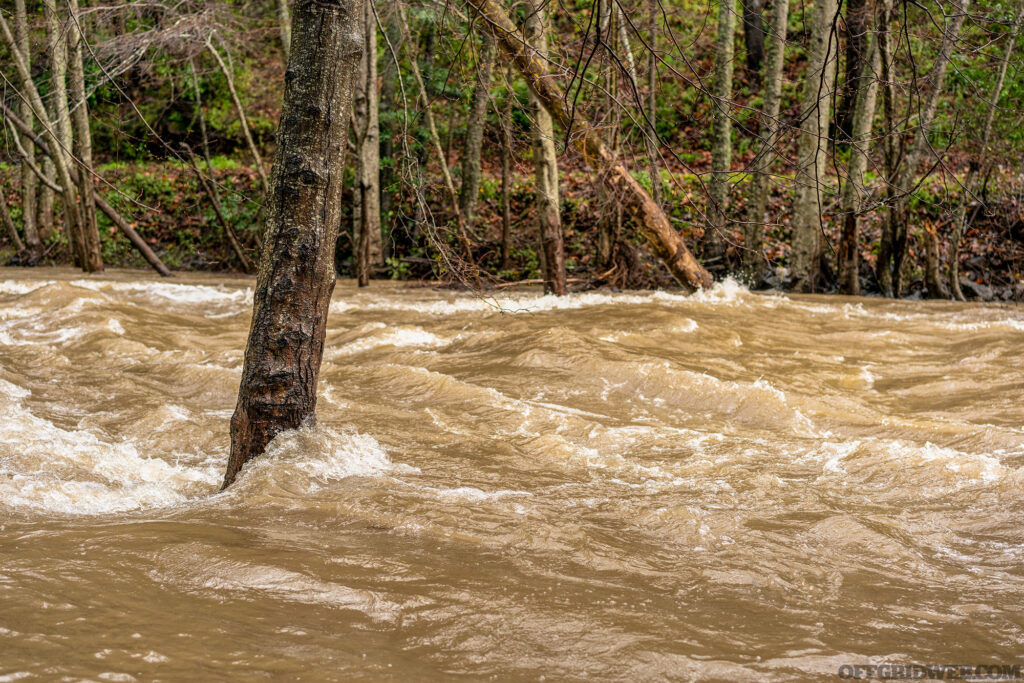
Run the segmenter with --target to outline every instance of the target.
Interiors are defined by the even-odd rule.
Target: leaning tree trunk
[[[73,149],[82,167],[79,173],[79,195],[81,203],[83,241],[87,253],[102,266],[97,219],[97,212],[94,195],[92,146],[88,107],[86,95],[83,59],[83,44],[86,39],[79,10],[78,0],[68,0],[70,15],[70,25],[68,31],[69,63],[69,82],[73,104],[71,114],[71,120],[73,131]]]
[[[476,206],[478,200],[481,177],[481,156],[483,137],[490,97],[491,72],[493,68],[495,50],[492,38],[485,32],[481,35],[482,43],[477,71],[477,77],[473,91],[462,160],[462,181],[459,194],[459,206],[467,226],[472,228]]]
[[[968,223],[967,205],[970,197],[976,196],[980,189],[975,182],[989,146],[995,114],[1003,87],[1008,67],[1014,52],[1024,13],[1024,4],[1019,4],[1013,25],[1010,29],[997,79],[988,103],[988,109],[978,150],[979,158],[973,159],[970,163],[964,185],[963,197],[954,220],[953,229],[950,240],[949,266],[948,275],[949,287],[955,299],[965,301],[959,282],[959,248],[963,233]]]
[[[0,12],[0,29],[7,44],[22,88],[22,94],[30,104],[36,118],[40,123],[49,143],[49,148],[52,152],[49,157],[53,162],[62,194],[66,228],[71,236],[80,235],[81,216],[75,190],[67,162],[66,146],[57,127],[52,120],[45,107],[32,79],[25,56],[21,52],[5,18],[4,13]],[[94,270],[103,270],[102,260]],[[30,134],[32,130],[26,127],[21,133]]]
[[[859,244],[858,215],[865,191],[864,176],[867,169],[871,134],[877,100],[879,60],[877,41],[872,40],[867,44],[861,72],[857,77],[863,79],[864,86],[860,88],[851,126],[851,153],[847,175],[847,182],[843,189],[841,211],[843,223],[839,246],[839,291],[845,294],[854,295],[860,294],[859,273]]]
[[[896,190],[901,193],[900,198],[890,206],[888,216],[893,243],[892,264],[892,295],[898,298],[901,294],[904,263],[908,247],[908,234],[907,213],[909,209],[909,196],[917,181],[918,166],[930,144],[931,127],[944,86],[945,75],[971,0],[962,0],[961,7],[954,6],[954,14],[943,35],[939,53],[927,79],[930,91],[922,107],[911,150],[903,161],[904,165],[896,182]]]
[[[736,8],[735,0],[720,0],[718,7],[718,22],[712,99],[713,114],[712,171],[706,215],[708,226],[703,239],[705,260],[725,261],[725,246],[726,214],[732,153],[731,137],[732,133],[731,103],[732,97],[734,47]],[[727,268],[728,263],[716,263],[718,267]]]
[[[562,92],[556,88],[546,68],[546,63],[530,48],[497,0],[468,0],[469,4],[494,31],[499,46],[523,77],[531,91],[558,124],[573,131],[573,140],[583,155],[585,162],[597,171],[611,194],[619,199],[655,252],[671,273],[683,286],[692,290],[710,286],[712,282],[711,276],[695,259],[658,205],[622,164],[609,153],[600,137],[600,131],[579,116],[572,118]]]
[[[357,279],[359,286],[368,286],[372,269],[382,264],[382,245],[380,203],[380,164],[379,97],[377,89],[377,28],[372,6],[367,1],[364,5],[364,46],[354,96],[353,128],[355,132],[357,157],[355,166],[358,213],[353,243],[355,247]]]
[[[836,61],[836,46],[832,36],[833,17],[836,11],[836,0],[820,0],[815,3],[812,12],[812,31],[807,70],[804,77],[802,100],[803,122],[799,145],[799,152],[792,226],[792,256],[791,260],[792,286],[796,291],[813,291],[819,273],[821,246],[821,215],[822,211],[821,188],[824,182],[830,109]]]
[[[752,284],[760,285],[764,279],[765,259],[763,254],[764,224],[769,190],[770,172],[777,155],[775,149],[781,128],[779,120],[788,19],[788,0],[774,0],[772,7],[770,24],[771,28],[771,39],[768,46],[764,78],[762,144],[752,164],[752,183],[744,233],[744,269]]]
[[[567,290],[564,251],[559,200],[559,178],[552,117],[539,97],[531,91],[530,102],[533,119],[532,138],[535,169],[535,193],[538,225],[544,260],[545,276],[545,290],[560,296],[565,294]],[[539,65],[546,70],[545,61],[547,57],[546,14],[543,2],[532,1],[525,28],[527,42],[535,52]]]
[[[22,218],[24,238],[29,255],[29,262],[34,263],[42,254],[42,244],[37,227],[37,181],[31,165],[35,162],[35,151],[30,138],[26,136],[23,140],[23,145],[28,156],[22,165],[21,183],[22,195]],[[31,48],[28,30],[25,0],[15,0],[14,23],[14,30],[18,47],[28,66],[31,53]],[[22,98],[19,105],[19,111],[23,119],[31,126],[33,121],[31,106],[26,99]]]
[[[261,454],[276,434],[314,422],[316,394],[331,295],[335,284],[334,251],[341,214],[341,198],[344,182],[344,160],[355,79],[363,46],[363,0],[295,0],[292,49],[286,71],[284,99],[277,138],[272,187],[268,197],[264,245],[254,297],[254,308],[236,409],[231,421],[231,449],[223,486],[231,485],[245,462]]]

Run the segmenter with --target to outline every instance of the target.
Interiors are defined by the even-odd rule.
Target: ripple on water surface
[[[559,678],[793,680],[833,675],[844,662],[1015,662],[1024,641],[1022,496],[1024,449],[1023,317],[1016,307],[759,295],[730,280],[691,297],[677,292],[587,293],[558,298],[523,292],[481,297],[380,284],[363,291],[340,282],[332,302],[316,425],[280,435],[229,491],[218,494],[252,299],[252,280],[198,276],[160,283],[134,272],[92,279],[62,271],[5,271],[0,283],[0,549],[0,678],[28,675],[123,679],[225,677],[242,670],[276,677]]]

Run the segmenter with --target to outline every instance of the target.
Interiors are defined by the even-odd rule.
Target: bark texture
[[[878,81],[876,77],[880,63],[876,40],[871,40],[866,47],[866,57],[862,65],[862,71],[858,78],[862,79],[863,85],[859,90],[856,106],[851,124],[851,151],[846,182],[842,196],[842,230],[839,245],[839,289],[842,294],[855,295],[860,294],[859,273],[859,242],[858,215],[865,192],[864,175],[867,169],[869,148],[878,92]]]
[[[703,239],[705,259],[717,261],[716,266],[724,266],[726,235],[726,214],[732,153],[732,122],[731,107],[733,80],[734,41],[736,12],[736,0],[720,0],[718,7],[718,23],[713,85],[712,174],[709,186],[709,200],[706,211],[708,226]]]
[[[791,286],[798,291],[814,291],[820,268],[822,189],[825,179],[828,133],[836,63],[836,42],[832,34],[833,19],[836,11],[836,0],[816,0],[812,12],[812,30],[808,58],[808,68],[803,86],[801,108],[803,119],[800,141],[792,227]]]
[[[334,285],[334,251],[341,214],[344,160],[354,85],[363,44],[363,0],[295,0],[292,29],[292,48],[285,77],[285,91],[273,172],[272,190],[267,197],[265,239],[254,297],[254,310],[245,356],[237,406],[231,421],[231,449],[223,486],[231,485],[244,463],[261,454],[275,434],[311,423],[315,418],[316,395],[329,305]]]
[[[572,131],[573,142],[583,154],[586,163],[600,172],[602,180],[610,193],[619,198],[625,210],[630,214],[658,257],[662,260],[672,275],[687,289],[697,289],[711,285],[712,277],[695,259],[658,205],[621,163],[609,153],[595,128],[578,117],[572,122],[563,93],[555,86],[543,60],[529,47],[501,5],[495,0],[468,0],[469,4],[493,30],[500,50],[510,59],[538,100],[558,124]]]
[[[538,96],[531,91],[530,104],[533,121],[532,140],[535,169],[535,197],[538,223],[543,259],[545,291],[560,295],[566,294],[566,274],[560,210],[558,169],[552,117]],[[534,1],[525,25],[527,43],[533,48],[542,67],[547,56],[546,15],[544,3]]]
[[[743,265],[748,277],[755,286],[763,281],[766,260],[763,255],[764,225],[768,197],[770,173],[777,156],[775,148],[781,128],[779,121],[788,20],[788,0],[775,0],[772,5],[770,22],[771,36],[767,49],[764,79],[762,144],[752,164],[752,185],[744,230],[744,248]]]
[[[94,195],[92,145],[88,106],[86,95],[83,56],[84,29],[80,23],[84,20],[80,14],[78,0],[67,0],[70,13],[67,35],[69,60],[69,84],[71,99],[71,121],[73,133],[73,151],[81,166],[78,183],[81,206],[83,241],[88,261],[102,269],[102,260],[97,221],[97,211]]]
[[[868,20],[870,13],[870,7],[867,0],[846,0],[845,25],[846,40],[844,78],[839,90],[840,99],[835,116],[836,125],[835,137],[839,143],[849,142],[853,134],[855,111],[860,90],[870,82],[864,78],[864,64],[871,60],[868,51]]]

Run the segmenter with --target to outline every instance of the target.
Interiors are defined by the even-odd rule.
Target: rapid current
[[[135,271],[88,277],[67,270],[1,270],[0,275],[0,680],[435,680],[462,677],[502,680],[820,680],[858,663],[1018,664],[1024,656],[1024,310],[1012,306],[753,294],[730,280],[704,293],[583,293],[558,299],[523,291],[484,296],[379,283],[364,291],[340,281],[333,296],[315,427],[280,435],[227,492],[219,493],[252,301],[252,279],[185,275],[166,282]]]

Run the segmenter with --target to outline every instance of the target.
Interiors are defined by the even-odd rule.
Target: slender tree
[[[491,73],[493,69],[495,54],[494,41],[486,31],[481,33],[481,48],[466,130],[465,144],[461,162],[462,176],[459,197],[459,205],[464,219],[469,227],[473,226],[476,206],[478,200],[481,178],[481,153],[487,114],[490,98]]]
[[[867,169],[869,158],[869,148],[877,98],[880,63],[877,40],[869,40],[866,45],[866,57],[862,62],[862,73],[858,76],[864,84],[858,89],[857,100],[852,123],[850,140],[851,150],[846,182],[842,195],[842,230],[839,245],[839,291],[845,294],[854,295],[860,294],[859,271],[859,245],[858,215],[865,192],[864,175]]]
[[[70,14],[67,34],[69,62],[69,83],[71,98],[71,119],[73,134],[73,151],[82,167],[79,176],[79,196],[82,203],[82,228],[87,249],[99,249],[99,243],[97,221],[97,211],[93,195],[93,168],[92,145],[88,105],[86,94],[83,55],[83,44],[85,37],[78,0],[67,0]]]
[[[357,208],[353,243],[356,248],[357,281],[360,286],[368,286],[371,271],[382,263],[382,244],[380,206],[380,144],[379,121],[379,95],[377,87],[377,23],[369,0],[364,3],[364,46],[354,96],[353,128],[356,140],[355,187]]]
[[[289,5],[289,0],[276,0],[276,5],[278,17],[279,30],[284,59],[287,65],[291,47],[291,19]]]
[[[531,91],[531,112],[533,116],[532,140],[535,171],[535,192],[538,226],[544,260],[545,290],[558,295],[566,294],[566,278],[559,198],[559,183],[557,158],[554,142],[554,131],[552,117],[540,98]],[[543,61],[547,58],[546,14],[544,0],[532,0],[525,27],[527,44],[534,50],[538,60],[537,64],[546,71]]]
[[[28,263],[34,263],[42,253],[42,244],[37,226],[37,180],[31,166],[35,163],[35,149],[29,137],[23,136],[22,145],[26,151],[26,157],[22,164],[21,184],[22,194],[22,224],[25,244],[29,254]],[[19,50],[25,59],[30,71],[31,46],[27,23],[27,16],[25,0],[15,0],[14,23],[14,32]],[[26,98],[22,98],[19,105],[19,111],[23,120],[31,127],[34,121],[31,106]]]
[[[807,69],[802,90],[802,121],[793,215],[791,273],[793,288],[798,291],[813,291],[819,272],[821,248],[822,189],[824,185],[829,123],[836,62],[836,43],[832,30],[837,0],[816,0],[812,12],[812,25]]]
[[[334,250],[340,220],[348,121],[363,42],[363,0],[295,0],[291,51],[286,72],[284,102],[278,131],[271,193],[267,197],[265,240],[254,297],[253,315],[245,355],[237,406],[231,421],[231,449],[223,486],[232,484],[244,463],[263,453],[267,444],[282,431],[310,424],[315,420],[316,394],[330,300],[335,283]]]
[[[746,55],[746,69],[756,82],[760,79],[761,69],[765,56],[765,31],[763,19],[763,15],[765,0],[742,0],[743,12],[743,26]]]
[[[763,82],[762,143],[752,164],[752,180],[744,233],[744,268],[753,285],[760,285],[764,278],[765,260],[763,253],[764,225],[771,171],[777,156],[775,148],[782,128],[779,118],[780,111],[788,20],[789,0],[773,0],[770,21],[770,39],[768,44]]]
[[[736,0],[720,0],[718,4],[718,22],[713,87],[712,174],[710,182],[706,217],[708,224],[704,237],[704,251],[706,260],[715,261],[717,266],[724,267],[725,247],[726,215],[732,155],[732,115],[731,111],[736,10]]]

